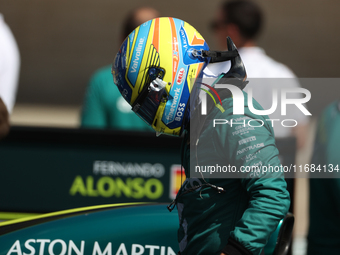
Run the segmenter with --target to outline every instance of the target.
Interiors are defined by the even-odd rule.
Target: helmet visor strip
[[[168,94],[165,89],[166,83],[162,79],[164,76],[164,69],[157,67],[150,67],[148,71],[148,77],[146,80],[146,84],[139,95],[132,106],[132,110],[144,120],[147,124],[152,125],[159,106],[162,100],[166,100]]]

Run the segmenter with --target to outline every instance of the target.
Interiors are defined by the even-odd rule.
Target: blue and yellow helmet
[[[168,17],[154,19],[146,22],[135,29],[125,40],[115,58],[112,68],[112,72],[114,81],[125,100],[132,106],[132,110],[147,123],[158,133],[162,133],[177,136],[181,135],[185,121],[185,113],[188,108],[190,94],[193,93],[194,81],[201,76],[202,71],[208,63],[209,59],[201,56],[198,52],[210,50],[204,39],[196,29],[189,24],[179,19]]]

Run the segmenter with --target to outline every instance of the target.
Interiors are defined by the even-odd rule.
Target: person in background
[[[8,134],[9,130],[9,123],[8,112],[6,107],[1,98],[0,96],[0,140],[6,136]]]
[[[132,130],[149,131],[151,130],[148,125],[139,118],[131,111],[131,107],[124,99],[119,92],[113,81],[110,64],[97,70],[93,75],[90,80],[84,101],[81,116],[81,126],[89,128],[106,128],[124,130]],[[149,20],[159,16],[159,12],[153,8],[147,7],[142,7],[134,10],[128,14],[123,24],[120,42],[122,42],[136,27]]]
[[[247,70],[247,76],[251,80],[244,90],[249,93],[249,89],[252,89],[253,98],[266,110],[271,108],[272,104],[272,89],[277,88],[279,92],[281,88],[286,87],[295,88],[300,87],[299,83],[295,80],[296,77],[292,71],[285,65],[276,61],[267,55],[263,49],[257,46],[256,42],[262,27],[264,18],[261,8],[256,3],[249,0],[237,0],[227,1],[222,3],[215,16],[215,20],[211,23],[211,28],[214,33],[219,47],[223,50],[227,49],[227,44],[226,37],[230,36],[238,49]],[[303,148],[306,138],[306,127],[309,119],[299,110],[293,106],[287,108],[287,115],[283,118],[288,119],[295,119],[299,124],[293,128],[285,127],[279,124],[273,125],[275,136],[277,138],[285,138],[294,135],[297,139],[297,148]],[[230,68],[230,63],[215,63],[209,65],[204,71],[205,76],[208,77],[224,72]],[[272,114],[268,116],[272,119],[282,119],[281,113],[279,108]],[[288,93],[294,98],[298,98],[300,94]],[[290,78],[288,79],[269,79],[267,78]]]
[[[340,254],[340,173],[340,151],[339,147],[340,141],[340,100],[330,104],[323,112],[318,122],[313,154],[311,162],[314,166],[315,170],[310,172],[310,206],[309,210],[310,214],[309,220],[308,243],[307,255],[325,254],[330,255],[336,255]]]
[[[0,96],[7,109],[8,113],[11,114],[15,103],[16,96],[18,84],[20,67],[20,55],[18,47],[14,37],[9,27],[5,22],[3,17],[0,12]]]

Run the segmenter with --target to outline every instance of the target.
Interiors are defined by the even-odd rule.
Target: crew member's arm
[[[0,139],[1,139],[7,135],[9,131],[9,117],[7,109],[1,98],[0,99]]]
[[[331,141],[339,141],[339,137],[338,135],[337,128],[334,123],[340,118],[340,104],[338,100],[329,105],[323,112],[321,116],[318,121],[317,125],[316,136],[314,142],[314,149],[311,161],[311,163],[317,166],[329,166],[329,164],[333,165],[333,169],[339,167],[339,158],[337,157],[338,153],[334,153],[334,148],[333,150],[329,148]],[[310,178],[310,189],[315,186],[311,183],[327,182],[328,189],[327,189],[330,195],[327,199],[330,199],[334,205],[334,209],[336,210],[338,215],[340,215],[340,201],[339,197],[340,191],[340,176],[338,171],[335,170],[327,173],[327,179],[325,173],[319,172],[313,173],[314,178]],[[316,178],[319,174],[321,178]],[[317,189],[314,193],[319,193]]]

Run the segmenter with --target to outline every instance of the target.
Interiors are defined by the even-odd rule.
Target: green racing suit
[[[253,114],[245,103],[245,115],[233,115],[233,98],[225,98],[222,105],[226,110],[222,112],[216,108],[208,115],[204,130],[199,137],[199,142],[197,148],[197,153],[189,153],[192,149],[190,145],[192,138],[188,129],[182,145],[182,162],[187,178],[183,184],[176,199],[180,225],[178,232],[178,240],[181,255],[190,254],[219,254],[223,252],[230,255],[245,254],[260,254],[267,242],[271,234],[276,228],[280,220],[285,217],[290,204],[290,200],[283,174],[282,169],[278,172],[268,173],[239,171],[241,167],[250,166],[281,166],[279,159],[272,127],[268,117]],[[194,164],[203,165],[235,166],[239,172],[238,178],[233,177],[217,178],[196,178],[190,177],[190,165]],[[204,183],[211,184],[223,188],[225,192],[219,192]],[[227,120],[228,124],[214,125],[214,119]],[[255,100],[253,104],[256,109],[263,109]],[[230,125],[232,118],[237,123],[243,124]],[[246,103],[248,94],[244,93]],[[252,120],[249,126],[248,120]]]

